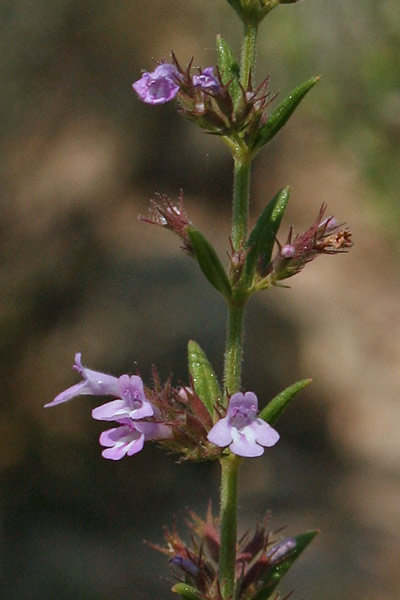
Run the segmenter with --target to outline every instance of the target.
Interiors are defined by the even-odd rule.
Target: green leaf
[[[222,396],[216,375],[204,352],[198,344],[191,339],[188,343],[188,356],[189,372],[193,380],[195,391],[206,407],[212,418],[216,401]]]
[[[199,231],[189,226],[187,230],[191,243],[194,249],[197,260],[201,269],[208,280],[225,298],[228,302],[230,300],[232,293],[230,282],[224,269],[213,247]]]
[[[294,538],[296,545],[292,550],[288,552],[287,558],[283,557],[282,560],[277,561],[277,565],[273,565],[271,569],[264,578],[264,585],[254,597],[254,600],[267,600],[279,584],[281,580],[291,567],[295,561],[319,532],[316,529],[299,535]]]
[[[312,379],[303,379],[286,388],[268,403],[268,405],[259,413],[259,417],[271,425],[275,424],[278,419],[299,391],[312,382]]]
[[[177,583],[171,588],[172,592],[179,594],[184,600],[202,600],[202,595],[196,589],[189,585],[185,583]]]
[[[320,77],[316,76],[309,79],[298,86],[286,97],[260,129],[253,145],[252,151],[258,151],[274,137],[285,124],[301,101],[312,87],[319,81]]]
[[[223,84],[226,85],[231,81],[230,88],[229,88],[231,97],[235,105],[241,96],[241,90],[239,85],[240,73],[240,68],[239,63],[232,49],[226,40],[221,35],[217,35],[216,42],[216,46],[218,58],[218,66],[221,76]]]
[[[249,237],[247,244],[249,251],[246,261],[246,279],[248,284],[251,284],[255,269],[261,256],[261,269],[265,268],[270,261],[275,238],[288,203],[289,197],[290,189],[287,187],[280,190],[267,205],[259,217]]]

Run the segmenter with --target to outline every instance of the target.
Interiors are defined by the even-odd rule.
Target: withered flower
[[[269,283],[274,284],[281,280],[285,279],[294,275],[301,271],[306,264],[322,254],[335,254],[347,252],[353,246],[352,235],[350,229],[338,224],[337,220],[332,216],[323,218],[327,206],[323,203],[315,221],[307,231],[302,234],[297,234],[293,239],[293,228],[290,229],[286,242],[282,246],[277,240],[278,250],[268,266],[266,273],[259,273],[262,277],[268,276]]]
[[[150,200],[149,216],[139,216],[139,220],[152,224],[158,225],[172,231],[179,236],[183,243],[181,247],[188,255],[193,256],[194,252],[187,231],[187,227],[192,226],[189,220],[183,205],[183,192],[181,191],[178,199],[178,203],[174,203],[164,194],[156,194],[156,198]]]

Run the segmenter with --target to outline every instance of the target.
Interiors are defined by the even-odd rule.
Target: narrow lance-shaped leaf
[[[249,250],[246,261],[246,279],[248,284],[251,284],[255,269],[259,260],[261,260],[261,269],[265,268],[270,261],[276,235],[289,200],[290,189],[287,187],[280,190],[267,205],[259,217],[249,237],[247,244]]]
[[[221,76],[223,84],[225,85],[231,82],[229,89],[232,100],[236,104],[241,95],[241,90],[239,85],[240,73],[240,68],[239,63],[232,49],[226,40],[221,35],[217,35],[216,42],[216,46],[218,58],[218,66]]]
[[[184,600],[202,600],[202,595],[196,589],[189,585],[185,583],[177,583],[171,588],[172,592],[179,594]]]
[[[192,245],[195,251],[196,258],[201,269],[208,280],[225,298],[228,302],[230,300],[232,292],[230,283],[226,273],[213,247],[199,231],[189,226],[186,230],[189,236]]]
[[[264,578],[264,585],[254,597],[254,600],[267,600],[279,584],[284,576],[291,567],[295,561],[319,532],[315,530],[295,536],[293,539],[295,543],[294,547],[287,553],[287,557],[284,556],[277,560],[275,564],[272,556],[271,569]]]
[[[268,119],[262,126],[256,138],[252,148],[253,151],[258,151],[274,137],[285,124],[301,101],[312,87],[319,81],[320,77],[316,76],[309,79],[298,86],[289,94],[275,110]]]
[[[188,344],[188,354],[189,372],[192,378],[196,394],[199,396],[211,416],[213,416],[216,401],[222,396],[216,375],[204,352],[198,344],[191,339]]]
[[[275,424],[278,419],[299,391],[312,382],[312,379],[303,379],[286,388],[268,403],[268,405],[260,412],[259,417],[271,425]]]

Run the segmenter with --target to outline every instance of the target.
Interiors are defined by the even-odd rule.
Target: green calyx
[[[246,24],[252,23],[253,24],[259,24],[269,12],[280,4],[289,4],[297,2],[299,0],[228,0],[229,4],[235,9],[242,21]]]

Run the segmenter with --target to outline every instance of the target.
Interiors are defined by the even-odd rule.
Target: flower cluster
[[[251,76],[245,87],[241,86],[236,76],[227,81],[223,82],[222,77],[217,67],[207,67],[192,75],[192,60],[184,70],[180,65],[173,53],[173,63],[160,63],[153,72],[143,72],[142,77],[132,85],[142,102],[154,105],[163,104],[174,99],[178,101],[178,110],[188,118],[210,133],[236,138],[238,134],[251,146],[256,142],[261,127],[266,120],[265,109],[274,98],[267,90],[269,80],[268,76],[257,88],[253,88]]]
[[[326,205],[322,205],[315,221],[307,231],[300,235],[298,233],[293,239],[293,230],[291,227],[286,242],[283,246],[277,240],[278,250],[268,266],[266,273],[260,273],[261,277],[267,275],[269,283],[275,284],[280,280],[290,277],[300,272],[305,265],[321,254],[334,254],[346,252],[353,246],[351,230],[342,227],[332,215],[324,219],[324,214],[326,210]]]
[[[76,353],[74,369],[80,374],[83,380],[79,383],[62,392],[51,402],[44,407],[52,407],[66,402],[79,395],[109,395],[118,398],[92,410],[92,418],[99,420],[116,422],[118,426],[103,432],[100,436],[100,444],[106,448],[102,453],[103,457],[113,460],[119,460],[126,455],[130,456],[140,451],[146,440],[159,440],[171,438],[171,428],[158,420],[155,409],[146,396],[142,379],[138,376],[121,375],[119,378],[83,367],[81,360],[81,353]]]
[[[221,84],[218,78],[215,76],[213,67],[208,67],[191,76],[191,62],[185,71],[180,66],[175,57],[173,56],[174,64],[168,63],[160,63],[153,72],[144,71],[141,78],[134,83],[132,87],[143,102],[153,105],[163,104],[168,102],[175,98],[180,91],[187,92],[190,88],[192,98],[202,102],[203,98],[201,92],[220,94],[221,88]]]
[[[163,444],[168,451],[182,453],[182,459],[198,460],[213,459],[220,456],[229,445],[230,452],[243,457],[253,457],[262,455],[265,447],[273,446],[279,440],[279,434],[265,422],[257,417],[257,398],[253,392],[235,393],[230,399],[226,415],[214,424],[209,412],[192,387],[173,388],[170,379],[162,385],[155,369],[153,369],[154,389],[145,389],[142,379],[137,375],[122,374],[119,378],[83,367],[81,360],[81,353],[76,353],[74,369],[82,376],[82,381],[62,392],[51,402],[44,406],[51,407],[67,402],[79,395],[110,395],[114,399],[93,409],[92,417],[97,420],[115,422],[116,426],[101,433],[99,441],[105,449],[102,453],[103,457],[114,460],[133,455],[142,450],[145,441],[156,440]]]
[[[169,557],[171,571],[177,580],[188,585],[204,600],[222,600],[221,583],[218,578],[218,567],[220,547],[220,537],[218,521],[213,515],[209,506],[206,520],[202,520],[194,512],[190,512],[190,519],[187,523],[192,532],[190,547],[181,539],[175,525],[170,529],[164,528],[166,547],[153,544],[148,544]],[[284,573],[288,563],[293,561],[300,546],[303,546],[308,538],[303,540],[304,536],[288,537],[274,543],[270,541],[271,533],[267,530],[268,518],[258,526],[252,535],[246,534],[238,542],[236,552],[236,579],[238,587],[235,597],[249,599],[258,597],[257,594],[263,592],[262,598],[268,598]],[[304,534],[312,539],[316,533]]]

